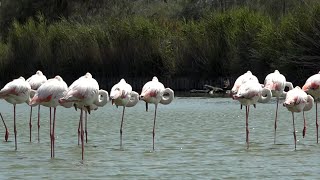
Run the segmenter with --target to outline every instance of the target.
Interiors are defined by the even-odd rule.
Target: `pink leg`
[[[5,141],[7,142],[9,134],[9,132],[6,125],[4,120],[2,114],[0,113],[1,118],[3,122],[4,126],[6,130],[5,137]]]
[[[14,128],[15,142],[15,150],[17,150],[17,139],[16,134],[17,136],[16,123],[16,106],[14,103],[13,107],[14,105]]]
[[[123,106],[122,118],[121,122],[120,131],[120,148],[122,148],[122,134],[123,130],[122,132],[123,126],[124,116],[125,106]]]
[[[80,130],[81,126],[80,128],[81,124],[81,114],[80,112],[80,116],[78,128],[78,145],[80,145]]]
[[[39,136],[40,132],[40,105],[38,105],[38,125],[37,123],[38,127],[38,142],[40,142],[40,134]]]
[[[87,113],[89,112],[85,111],[85,132],[86,144],[87,142]]]
[[[55,149],[54,151],[55,141],[55,127],[56,113],[56,107],[54,107],[53,123],[52,132],[52,155],[54,159],[55,155],[55,151],[54,153]]]
[[[304,126],[302,133],[303,131],[303,139],[305,137],[306,131],[306,120],[304,110],[303,112]]]
[[[32,130],[32,111],[33,107],[31,105],[30,108],[31,106],[30,113],[30,118],[29,122],[30,134],[30,143],[32,138],[32,136],[31,138],[32,134],[31,132]]]
[[[155,148],[154,147],[154,143],[155,139],[154,141],[155,135],[155,131],[156,119],[157,105],[158,104],[155,104],[155,108],[154,119],[153,132],[153,152]]]
[[[274,130],[274,145],[276,142],[276,136],[277,122],[278,111],[279,97],[277,97],[276,113],[275,115]]]
[[[51,107],[49,108],[50,110],[50,123],[49,121],[50,127],[50,142],[51,146],[50,144],[51,148],[51,158],[53,158],[52,147],[52,130],[51,126],[52,128],[51,124],[52,124],[51,120],[52,110],[51,112]]]
[[[318,122],[318,118],[317,105],[318,104],[317,101],[318,103],[317,99],[315,103],[316,105],[316,134],[317,138],[316,136],[317,142],[318,144],[318,129],[319,125]]]
[[[81,107],[81,116],[80,114],[81,118],[81,123],[80,124],[81,128],[81,132],[80,135],[81,133],[81,137],[82,151],[82,161],[84,158],[84,139],[83,124],[83,110]]]
[[[246,136],[247,150],[249,147],[249,133],[248,122],[249,110],[249,106],[246,106]]]
[[[296,151],[296,134],[295,129],[294,116],[294,112],[292,112],[293,124],[293,133],[294,137],[295,149]]]

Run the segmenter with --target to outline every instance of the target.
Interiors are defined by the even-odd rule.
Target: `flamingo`
[[[252,81],[250,80],[257,82],[262,87],[264,86],[260,84],[258,78],[254,75],[253,75],[251,71],[247,71],[247,72],[237,78],[232,89],[231,90],[231,95],[233,99],[234,97],[234,95],[237,94],[238,91],[242,84],[246,83],[248,81]],[[264,93],[268,93],[268,91],[263,91],[263,94],[260,96],[259,101],[259,102],[263,103],[267,103],[270,99],[272,97],[268,98],[262,98],[269,95],[270,96],[272,96],[268,94],[264,94]],[[242,108],[242,103],[240,106],[241,110]],[[254,105],[255,107],[255,104]]]
[[[287,93],[288,92],[284,91],[285,87],[288,87],[290,91],[292,88],[293,90],[293,86],[291,82],[287,82],[285,76],[281,74],[280,73],[278,70],[275,70],[274,73],[271,73],[266,76],[264,83],[264,87],[270,89],[273,97],[276,97],[277,101],[275,118],[274,125],[274,145],[276,141],[277,117],[278,115],[278,110],[279,98]]]
[[[42,105],[50,108],[50,131],[51,151],[51,158],[55,157],[54,149],[55,137],[55,130],[56,110],[57,106],[61,105],[63,104],[59,104],[58,100],[67,92],[68,88],[67,84],[64,81],[59,75],[58,75],[51,79],[50,79],[40,86],[31,100],[29,104],[30,106]],[[72,103],[66,103],[62,105],[65,107],[72,107]],[[51,119],[52,109],[52,107],[53,109],[53,123]]]
[[[88,112],[90,112],[90,106],[94,104],[95,105],[101,107],[105,105],[107,103],[108,99],[108,92],[103,90],[99,90],[99,85],[95,79],[94,79],[90,73],[86,73],[86,74],[75,81],[71,84],[67,92],[64,97],[60,98],[59,101],[60,103],[69,102],[75,103],[78,108],[79,106],[81,111],[80,114],[81,139],[82,149],[82,161],[84,158],[84,141],[83,120],[83,108],[87,108]]]
[[[237,78],[232,89],[231,88],[232,98],[233,96],[233,95],[237,94],[238,90],[239,90],[240,86],[249,80],[253,80],[258,82],[258,81],[257,77],[253,75],[251,71],[247,71],[247,72],[243,74]]]
[[[30,95],[31,87],[29,83],[25,81],[26,80],[22,77],[17,78],[19,79],[14,79],[14,80],[8,83],[1,89],[0,94],[0,98],[4,99],[8,102],[12,104],[13,104],[14,110],[14,125],[15,145],[15,150],[17,150],[17,139],[16,134],[17,136],[16,123],[16,104],[27,103],[29,103],[30,99]],[[6,127],[6,139],[8,135],[8,131]]]
[[[305,84],[302,88],[302,90],[314,97],[315,102],[316,112],[316,139],[318,144],[318,126],[319,128],[318,119],[317,105],[318,100],[320,97],[320,72],[317,74],[313,75],[307,79],[306,83]]]
[[[156,116],[157,108],[159,103],[166,105],[171,103],[174,98],[174,92],[173,90],[169,88],[165,88],[163,84],[160,82],[159,82],[158,78],[154,76],[152,80],[148,82],[143,86],[142,91],[140,95],[140,99],[146,102],[146,111],[148,111],[148,103],[156,104],[155,105],[154,117],[153,130],[153,150],[154,152],[154,148],[155,128]],[[164,95],[168,94],[168,96],[166,96]]]
[[[31,87],[31,89],[36,90],[44,83],[48,80],[47,79],[45,75],[39,70],[37,72],[26,80],[30,85]],[[39,132],[40,126],[40,105],[38,105],[38,137],[38,142],[40,142]],[[30,131],[30,141],[31,143],[31,138],[32,120],[32,112],[33,106],[29,106],[31,107],[30,112],[30,119],[29,123]]]
[[[294,116],[294,112],[299,112],[303,111],[304,125],[304,134],[305,132],[306,126],[306,122],[304,114],[305,111],[309,111],[312,107],[314,103],[314,98],[313,100],[312,96],[308,95],[298,86],[295,87],[295,88],[287,92],[286,98],[283,104],[283,106],[287,108],[288,110],[292,112],[293,126],[293,131],[295,147],[296,150],[296,136],[295,127]]]
[[[239,101],[241,104],[242,105],[246,106],[246,136],[247,150],[249,147],[249,130],[248,125],[249,111],[250,105],[254,105],[259,101],[257,100],[261,99],[264,101],[271,98],[271,92],[269,89],[263,88],[262,87],[256,80],[252,79],[247,81],[240,86],[237,92],[238,93],[234,95],[234,99]],[[265,96],[264,98],[263,94],[267,94],[266,98]]]
[[[124,116],[125,107],[132,107],[136,105],[138,103],[139,99],[139,95],[137,92],[133,91],[131,85],[127,83],[126,82],[124,79],[121,79],[120,82],[119,82],[113,86],[110,92],[110,97],[112,101],[112,104],[114,104],[118,107],[119,106],[123,106],[122,118],[120,128],[120,148],[122,148],[122,131]]]

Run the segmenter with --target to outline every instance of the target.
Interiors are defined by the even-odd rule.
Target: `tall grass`
[[[59,74],[71,81],[88,71],[107,77],[141,77],[152,76],[202,78],[207,79],[228,76],[237,76],[250,69],[261,78],[275,69],[288,73],[293,70],[297,71],[303,77],[319,69],[319,27],[320,7],[314,7],[307,11],[303,8],[293,13],[286,14],[278,20],[251,8],[241,7],[243,8],[233,8],[224,12],[214,11],[205,14],[199,19],[174,19],[163,16],[153,18],[137,15],[92,19],[88,21],[62,19],[52,23],[48,23],[43,15],[39,15],[35,18],[29,18],[24,24],[14,20],[7,36],[0,44],[0,69],[4,80],[13,79],[17,74],[27,76],[32,74],[38,69],[42,69],[49,76]]]

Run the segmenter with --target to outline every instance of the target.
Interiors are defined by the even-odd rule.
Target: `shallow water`
[[[85,160],[81,162],[81,146],[77,145],[77,128],[80,111],[76,112],[73,108],[67,109],[61,107],[57,108],[55,160],[50,158],[49,121],[49,108],[41,107],[41,116],[40,143],[37,142],[36,109],[34,109],[33,122],[32,143],[29,142],[29,107],[25,104],[17,105],[18,150],[14,151],[13,118],[13,106],[4,101],[0,102],[1,111],[6,121],[10,131],[9,142],[0,141],[0,179],[100,179],[242,179],[256,179],[260,178],[269,179],[317,179],[319,174],[319,162],[320,145],[316,144],[315,133],[315,108],[306,113],[308,124],[306,137],[302,139],[302,130],[303,126],[302,113],[296,114],[297,148],[295,152],[292,131],[292,120],[291,113],[279,105],[279,122],[277,132],[277,144],[273,145],[273,132],[275,101],[265,104],[258,104],[256,110],[251,106],[249,119],[250,135],[250,149],[246,150],[245,137],[245,110],[240,110],[239,103],[228,98],[176,98],[170,105],[159,105],[157,113],[155,151],[152,151],[152,132],[154,105],[149,105],[149,112],[145,112],[145,103],[139,102],[135,107],[126,108],[123,141],[124,149],[119,148],[119,131],[122,108],[117,108],[109,104],[89,114],[88,127],[88,142],[85,146]],[[4,128],[0,128],[1,139],[4,139]]]

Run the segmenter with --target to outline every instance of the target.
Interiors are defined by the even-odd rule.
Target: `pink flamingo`
[[[274,145],[276,141],[277,117],[278,115],[278,109],[279,99],[281,96],[285,96],[287,92],[283,90],[287,87],[289,88],[289,90],[293,89],[293,86],[291,82],[287,82],[285,76],[281,74],[280,73],[278,70],[275,70],[274,73],[270,73],[270,74],[266,76],[264,83],[264,87],[270,89],[272,93],[272,96],[277,98],[276,112],[275,116],[274,127]]]
[[[247,72],[237,78],[232,89],[231,90],[231,95],[233,99],[234,97],[234,95],[237,94],[238,91],[242,84],[244,84],[248,81],[254,81],[260,84],[257,77],[254,75],[253,75],[251,71],[247,71]],[[267,94],[262,94],[260,97],[259,102],[263,103],[267,103],[270,99],[271,98],[262,98],[269,95]],[[240,106],[241,110],[242,108],[242,103]],[[268,91],[263,91],[263,93],[265,93]],[[263,85],[261,85],[259,86],[263,87]]]
[[[82,161],[84,158],[84,141],[83,120],[83,108],[87,108],[88,112],[90,112],[90,106],[94,104],[95,105],[101,107],[105,105],[107,103],[108,99],[108,92],[103,90],[99,90],[99,86],[97,82],[92,76],[90,73],[86,73],[86,74],[75,81],[73,83],[69,88],[67,92],[64,97],[60,98],[59,102],[62,103],[66,102],[70,102],[75,103],[78,108],[79,106],[81,111],[80,116],[81,135],[82,153]]]
[[[299,112],[303,111],[304,123],[304,127],[303,131],[305,131],[306,127],[306,122],[304,114],[304,111],[309,111],[312,107],[314,103],[314,98],[313,100],[312,96],[306,94],[300,87],[296,86],[295,88],[287,92],[286,98],[283,104],[288,110],[292,112],[293,126],[293,131],[295,147],[296,150],[296,136],[295,127],[294,116],[294,112]]]
[[[54,78],[50,79],[40,86],[36,92],[36,93],[32,99],[29,104],[32,106],[38,105],[42,105],[50,108],[50,131],[51,151],[51,158],[55,157],[54,149],[55,139],[55,128],[56,112],[56,108],[58,105],[62,105],[65,107],[71,107],[72,105],[71,103],[67,104],[67,103],[63,104],[59,104],[58,100],[67,92],[68,88],[67,84],[66,84],[60,76],[55,76]],[[52,110],[51,108],[53,108],[53,123],[51,119]]]
[[[15,150],[17,150],[17,139],[16,134],[17,136],[16,123],[16,104],[27,103],[29,103],[30,99],[30,94],[31,88],[28,82],[27,83],[23,77],[21,77],[19,78],[14,80],[8,83],[1,89],[0,94],[0,98],[4,99],[8,102],[12,104],[13,104],[14,110],[14,125],[15,145]],[[5,136],[7,141],[8,131],[6,127],[6,134]]]
[[[255,105],[258,101],[260,99],[264,101],[266,101],[271,98],[271,92],[269,89],[263,88],[262,87],[260,83],[255,80],[249,80],[242,84],[238,90],[236,95],[234,95],[234,99],[238,100],[241,104],[242,105],[246,106],[246,136],[247,150],[249,147],[249,130],[248,126],[249,110],[250,105]],[[265,97],[262,95],[264,94],[268,95]]]
[[[36,90],[35,91],[43,84],[47,81],[47,79],[45,75],[39,70],[36,73],[26,80],[30,85],[32,90]],[[40,105],[38,105],[38,137],[38,142],[40,142],[39,132],[40,126]],[[30,114],[30,119],[29,123],[30,131],[30,141],[31,143],[31,138],[32,120],[32,111],[33,107],[31,105]]]
[[[320,72],[317,74],[313,75],[307,79],[306,83],[305,84],[302,88],[302,90],[314,97],[315,102],[316,112],[316,134],[317,144],[318,142],[318,126],[319,128],[318,119],[317,105],[318,100],[320,97]]]
[[[154,117],[153,130],[153,152],[154,150],[154,143],[155,131],[155,127],[156,117],[157,107],[159,103],[166,105],[170,103],[171,103],[174,98],[174,92],[173,90],[169,88],[165,88],[163,84],[160,82],[159,81],[157,77],[153,77],[152,81],[147,82],[143,87],[140,95],[140,99],[144,100],[146,103],[146,111],[148,111],[148,103],[156,104],[155,105]]]
[[[124,116],[125,107],[132,107],[136,105],[138,103],[139,99],[139,95],[137,92],[133,91],[131,85],[127,83],[126,82],[124,79],[121,79],[119,83],[115,84],[112,88],[110,92],[110,97],[112,101],[112,104],[114,104],[118,107],[119,106],[123,106],[122,118],[120,128],[120,148],[122,148],[122,131]]]

